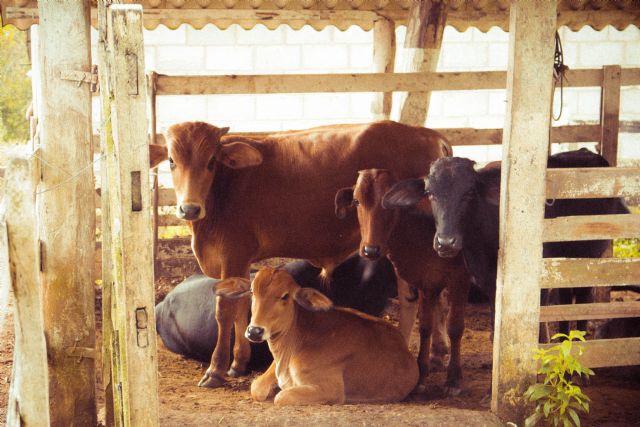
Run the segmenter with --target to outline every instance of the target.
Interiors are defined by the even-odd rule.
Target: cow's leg
[[[429,360],[431,341],[433,329],[433,324],[434,310],[440,290],[426,289],[420,293],[419,328],[420,341],[418,359],[419,373],[420,377],[415,392],[420,393],[424,392],[426,389],[427,378],[429,373]]]
[[[562,288],[558,290],[559,296],[559,304],[564,304],[568,305],[573,303],[573,288]],[[559,321],[559,332],[565,334],[569,334],[570,325],[570,321]]]
[[[205,374],[198,385],[202,387],[209,387],[214,388],[223,385],[225,381],[224,377],[229,365],[229,359],[231,342],[231,331],[236,313],[237,301],[230,299],[216,296],[216,320],[218,328],[218,339],[211,359],[211,363]]]
[[[397,279],[399,310],[399,329],[408,347],[410,343],[410,338],[418,309],[418,299],[416,298],[415,291],[411,286],[396,273]]]
[[[346,399],[343,380],[341,375],[332,375],[323,378],[321,383],[317,384],[309,384],[291,387],[281,391],[275,396],[274,403],[277,406],[300,405],[323,404],[344,404]]]
[[[431,342],[430,361],[430,368],[433,370],[444,370],[446,366],[446,358],[449,353],[451,345],[447,329],[447,320],[449,313],[449,301],[447,289],[443,289],[437,299],[437,302],[434,308],[433,319],[433,325]]]
[[[268,369],[251,383],[251,395],[255,401],[264,401],[273,398],[277,391],[278,387],[276,373],[276,362],[274,360]]]
[[[248,297],[238,299],[234,324],[234,331],[235,337],[233,353],[234,359],[228,374],[229,376],[236,377],[246,374],[247,367],[251,354],[251,350],[250,345],[244,334],[247,328],[249,321],[251,299]]]
[[[465,324],[464,319],[470,284],[465,274],[461,274],[457,279],[455,277],[448,285],[450,290],[449,295],[449,302],[450,304],[448,322],[448,332],[451,343],[451,354],[447,374],[447,379],[445,385],[447,395],[452,396],[460,395],[462,378],[461,357],[461,340],[463,335]]]
[[[593,288],[585,287],[587,288],[573,288],[573,292],[575,297],[575,304],[581,304],[591,303],[594,301],[593,294]],[[576,330],[587,331],[588,321],[586,320],[579,320],[576,327],[578,329]]]

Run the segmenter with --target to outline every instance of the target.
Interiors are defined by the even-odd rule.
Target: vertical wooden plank
[[[524,419],[525,403],[522,394],[535,379],[535,364],[532,358],[533,350],[538,344],[540,275],[542,263],[542,236],[545,194],[545,178],[551,107],[554,35],[556,30],[556,0],[515,0],[511,2],[510,19],[509,63],[507,85],[508,103],[503,142],[503,159],[500,210],[500,247],[498,263],[496,310],[493,355],[492,410],[506,420],[519,423]]]
[[[116,426],[115,413],[121,413],[121,398],[114,387],[114,355],[113,351],[114,329],[112,314],[114,281],[112,273],[111,256],[111,219],[109,205],[110,195],[107,171],[107,146],[113,143],[111,123],[111,102],[107,68],[109,64],[107,46],[107,7],[114,2],[110,0],[98,0],[97,5],[98,30],[97,49],[97,58],[99,71],[101,108],[100,145],[101,160],[100,164],[101,212],[101,239],[102,249],[101,253],[102,305],[101,309],[102,321],[101,363],[102,371],[102,388],[104,393],[105,417],[105,427]],[[113,396],[118,396],[117,402]]]
[[[601,137],[599,146],[601,154],[609,163],[614,168],[617,164],[619,121],[620,99],[621,73],[621,67],[618,65],[609,65],[603,67],[603,78],[601,92],[601,115],[600,119],[601,125]]]
[[[42,180],[38,188],[39,231],[42,244],[42,279],[44,290],[44,308],[45,332],[48,350],[51,424],[64,426],[96,424],[95,374],[95,296],[93,279],[95,235],[95,220],[90,85],[60,78],[63,72],[91,72],[90,35],[90,2],[73,0],[38,1],[39,21],[39,50],[40,83],[37,92],[40,151],[42,161]]]
[[[148,133],[146,105],[142,16],[142,7],[138,5],[113,5],[107,9],[108,51],[109,65],[106,70],[110,84],[108,96],[112,98],[111,115],[113,143],[107,139],[108,179],[110,194],[109,200],[112,231],[112,243],[111,252],[113,269],[115,310],[114,315],[115,386],[121,393],[121,413],[116,414],[116,424],[121,420],[123,425],[141,426],[158,425],[158,400],[156,338],[154,311],[153,263],[152,252],[152,234],[150,212]],[[141,210],[132,210],[132,195],[137,192],[140,196]],[[132,175],[140,175],[139,184],[144,188],[133,188]]]
[[[374,45],[373,58],[374,72],[383,73],[393,73],[394,69],[396,48],[395,27],[394,21],[387,19],[381,19],[374,22]],[[392,106],[392,92],[380,93],[374,93],[374,97],[371,110],[376,120],[389,119]]]
[[[11,427],[24,426],[46,426],[50,425],[47,350],[44,333],[43,298],[39,268],[39,247],[36,230],[35,201],[35,182],[38,178],[36,163],[30,159],[30,150],[20,149],[11,160],[6,175],[6,213],[0,212],[0,265],[8,261],[10,277],[4,277],[0,280],[11,280],[15,301],[14,314],[15,340],[13,374],[9,395],[7,426]],[[2,259],[8,254],[8,260]]]
[[[157,144],[156,138],[157,134],[157,114],[156,110],[157,80],[157,73],[153,71],[147,75],[148,95],[149,132],[149,144]],[[152,172],[153,174],[153,251],[154,275],[157,275],[156,261],[158,250],[159,226],[159,190],[158,167],[155,167]]]
[[[431,72],[436,70],[440,52],[444,29],[446,23],[448,8],[448,0],[413,0],[410,12],[405,43],[405,72]],[[431,92],[407,92],[402,102],[400,116],[400,122],[417,126],[424,126],[428,111]]]

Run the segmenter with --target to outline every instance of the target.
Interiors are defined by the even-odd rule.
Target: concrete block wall
[[[373,33],[353,26],[344,32],[332,27],[317,31],[308,26],[296,31],[283,25],[272,31],[260,25],[248,31],[234,24],[223,31],[209,24],[199,31],[184,25],[173,31],[161,26],[154,30],[145,32],[145,60],[147,69],[166,74],[251,74],[372,72]],[[222,95],[218,96],[167,96],[158,98],[158,123],[161,131],[173,123],[188,120],[203,120],[238,131],[259,131],[296,129],[334,123],[366,122],[372,119],[370,108],[372,95],[368,93],[353,94]],[[630,26],[622,32],[609,27],[599,32],[587,27],[575,33],[563,27],[559,33],[563,43],[565,64],[572,68],[597,68],[607,64],[620,64],[624,67],[640,67],[640,29]],[[506,104],[505,90],[483,91],[438,92],[433,94],[426,125],[433,128],[453,127],[495,128],[503,126]],[[506,70],[508,60],[508,34],[496,27],[484,34],[474,28],[461,33],[450,27],[446,27],[438,71],[467,71]],[[562,104],[562,115],[557,125],[599,120],[600,92],[598,88],[565,89]],[[621,120],[640,120],[640,87],[623,88],[621,104]],[[456,150],[456,154],[486,161],[500,158],[500,147],[464,147]],[[635,134],[621,134],[621,156],[640,158],[640,142]],[[396,69],[402,71],[405,27],[398,27]],[[397,117],[399,105],[396,101],[392,118]],[[560,98],[557,92],[555,109],[559,112]]]

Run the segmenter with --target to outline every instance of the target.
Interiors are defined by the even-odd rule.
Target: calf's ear
[[[233,277],[221,281],[215,284],[214,285],[214,291],[217,295],[225,298],[234,299],[242,298],[251,294],[250,289],[250,282],[247,278]]]
[[[330,299],[318,290],[311,288],[298,288],[293,295],[294,300],[303,308],[310,311],[327,311],[333,309],[333,304]]]
[[[352,205],[353,199],[353,187],[346,187],[337,191],[335,198],[335,212],[336,216],[340,219],[344,219],[346,216],[348,210],[354,206]]]
[[[259,150],[244,142],[232,142],[223,144],[217,159],[226,166],[235,169],[239,169],[259,165],[263,162],[263,157]]]
[[[149,146],[150,168],[153,168],[163,161],[168,159],[168,150],[166,145],[150,144]]]
[[[382,205],[384,209],[405,208],[412,207],[419,203],[425,196],[425,183],[423,179],[410,179],[398,182],[385,194],[382,200]]]

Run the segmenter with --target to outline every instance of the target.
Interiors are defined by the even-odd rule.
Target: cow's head
[[[164,160],[169,160],[177,202],[176,216],[181,219],[195,221],[204,218],[206,214],[205,204],[213,183],[218,168],[223,167],[238,169],[259,165],[263,159],[260,151],[245,141],[229,139],[221,141],[222,136],[228,132],[229,128],[218,128],[205,122],[186,122],[171,126],[166,133],[167,146],[150,145],[151,168]]]
[[[216,289],[217,294],[224,297],[236,298],[252,294],[251,321],[244,335],[252,342],[261,342],[267,340],[275,340],[284,335],[294,327],[296,308],[296,304],[304,309],[314,311],[326,311],[334,308],[331,300],[319,291],[311,288],[301,288],[289,273],[283,270],[268,268],[259,271],[251,285],[248,280],[235,278],[227,279],[217,284]]]
[[[474,162],[468,159],[452,157],[439,159],[432,164],[428,177],[421,179],[412,179],[398,182],[384,197],[383,205],[388,208],[417,206],[422,199],[429,198],[432,213],[437,230],[434,236],[433,247],[441,257],[455,257],[463,247],[463,228],[470,215],[475,215],[473,202],[478,196],[481,189],[479,175],[474,168]]]
[[[393,210],[382,209],[382,198],[396,181],[391,171],[378,169],[368,169],[360,171],[356,184],[353,188],[344,188],[338,191],[335,198],[336,214],[339,218],[344,218],[348,209],[356,209],[361,233],[360,255],[373,260],[377,259],[382,256],[386,256],[388,252],[388,241],[397,220],[397,212]]]

